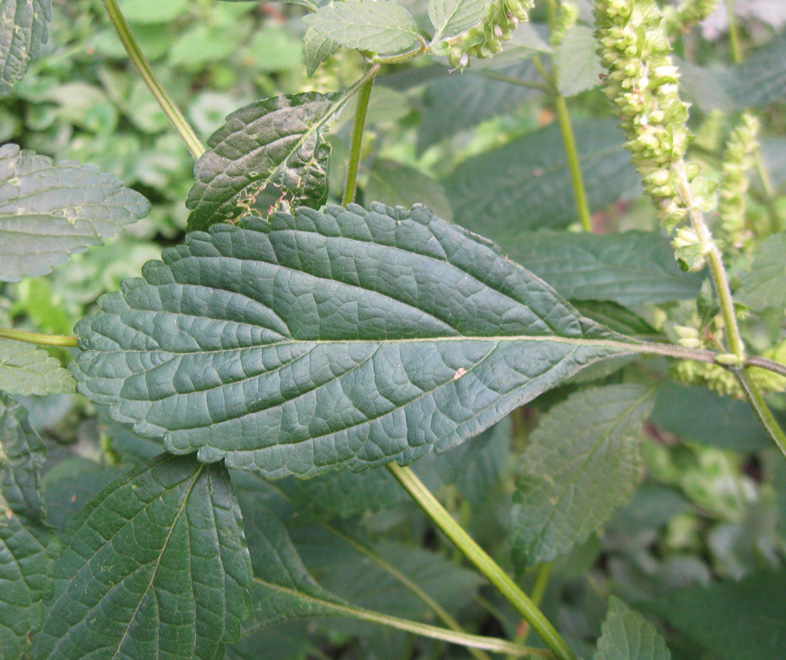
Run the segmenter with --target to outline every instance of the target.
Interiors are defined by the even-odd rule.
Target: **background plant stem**
[[[78,341],[76,337],[57,335],[49,335],[40,333],[4,328],[0,328],[0,337],[34,344],[63,347],[77,347]]]
[[[725,0],[728,17],[729,35],[733,56],[735,63],[739,63],[743,61],[743,56],[736,19],[734,3],[734,0]]]
[[[391,462],[387,467],[392,475],[410,495],[426,514],[478,570],[490,580],[538,633],[559,660],[577,660],[575,656],[562,637],[534,603],[501,568],[468,534],[452,517],[412,471]]]
[[[354,200],[356,194],[357,176],[359,167],[361,147],[367,112],[376,73],[379,69],[378,64],[372,76],[368,78],[361,87],[358,94],[357,105],[351,140],[347,174],[342,203],[345,207]]]
[[[181,136],[192,155],[197,159],[205,152],[205,148],[190,125],[164,88],[156,76],[142,52],[127,22],[115,0],[102,0],[107,12],[128,55],[145,83],[153,94],[174,127]]]

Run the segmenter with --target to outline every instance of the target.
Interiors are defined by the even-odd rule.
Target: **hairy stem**
[[[392,475],[410,495],[426,514],[478,569],[489,579],[533,627],[559,660],[577,660],[575,656],[564,640],[551,623],[533,602],[500,567],[468,534],[452,517],[412,471],[391,462],[387,467]]]
[[[357,176],[359,167],[363,135],[368,107],[376,74],[379,69],[379,64],[372,68],[373,74],[366,80],[360,88],[358,95],[356,112],[351,140],[347,176],[342,202],[344,207],[353,202],[356,194]]]
[[[776,361],[766,358],[757,356],[747,357],[744,364],[745,367],[756,367],[766,369],[786,377],[786,365],[780,363]]]
[[[63,347],[77,347],[77,337],[58,335],[51,335],[39,333],[6,328],[0,328],[0,338],[5,338],[34,344]]]
[[[757,417],[769,434],[782,455],[786,458],[786,436],[768,406],[758,386],[753,379],[748,376],[743,370],[738,370],[737,376]]]
[[[152,70],[149,63],[143,54],[132,32],[119,7],[116,0],[102,0],[105,8],[129,57],[137,69],[140,75],[183,140],[194,158],[198,158],[205,152],[205,148],[179,109],[168,94]]]

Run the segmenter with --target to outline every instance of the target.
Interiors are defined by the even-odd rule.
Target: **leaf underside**
[[[109,175],[101,173],[92,165],[81,165],[72,161],[55,162],[50,158],[27,151],[20,151],[16,145],[8,144],[0,148],[0,281],[15,282],[26,276],[37,276],[49,273],[53,267],[68,262],[71,254],[85,251],[88,247],[102,244],[102,238],[114,235],[125,226],[145,216],[150,204],[139,193],[124,187],[120,181]]]
[[[24,77],[31,62],[39,57],[42,46],[48,41],[48,24],[51,17],[52,0],[4,0],[0,6],[0,96],[5,97],[11,93],[15,84]]]
[[[581,316],[541,280],[509,260],[490,242],[437,218],[423,206],[408,211],[372,204],[371,208],[329,206],[322,213],[307,209],[249,221],[241,226],[221,225],[188,236],[186,245],[166,250],[162,262],[147,263],[142,279],[126,280],[122,291],[100,299],[101,314],[84,319],[76,328],[82,350],[72,366],[82,392],[98,404],[108,404],[116,420],[135,423],[135,432],[148,437],[163,435],[167,450],[180,455],[198,450],[200,461],[214,461],[226,456],[228,466],[260,470],[268,476],[311,475],[337,468],[364,469],[395,460],[404,465],[433,450],[442,452],[487,428],[510,411],[599,359],[636,352],[636,344]]]
[[[59,361],[49,355],[46,351],[38,349],[33,345],[12,340],[0,339],[0,390],[15,395],[43,395],[75,391],[75,383],[69,372],[63,368]]]
[[[222,655],[223,642],[237,640],[241,622],[249,613],[250,561],[241,525],[240,512],[225,468],[221,465],[202,466],[192,457],[178,457],[162,454],[110,484],[72,519],[64,539],[65,547],[56,568],[55,596],[40,634],[34,639],[34,656],[51,659],[115,658],[129,660],[158,658],[211,660]]]
[[[609,611],[606,619],[602,627],[602,634],[598,642],[598,647],[593,660],[670,660],[671,655],[665,644],[663,637],[656,631],[655,627],[636,612],[628,608],[621,600],[613,596],[609,600]]]
[[[266,99],[241,108],[228,116],[224,125],[209,138],[207,150],[196,163],[194,170],[196,181],[189,194],[186,205],[191,211],[188,222],[189,230],[204,229],[213,224],[233,220],[245,215],[251,215],[258,196],[270,185],[275,186],[293,207],[302,205],[317,208],[326,202],[328,191],[327,171],[331,147],[323,138],[321,125],[336,109],[337,96],[332,94],[303,93]]]

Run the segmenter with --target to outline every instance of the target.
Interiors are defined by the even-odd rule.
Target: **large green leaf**
[[[445,36],[450,37],[461,33],[478,24],[483,18],[491,0],[429,0],[428,7],[429,18],[436,31],[434,39]]]
[[[415,47],[419,42],[418,27],[411,15],[403,6],[387,0],[357,0],[350,2],[341,2],[321,8],[312,14],[306,16],[302,19],[311,28],[342,45],[348,48],[372,51],[382,54],[390,54],[399,52]]]
[[[0,656],[5,660],[21,659],[29,644],[29,637],[39,629],[43,616],[43,601],[51,595],[54,573],[54,558],[59,546],[51,530],[45,523],[39,488],[40,469],[45,459],[45,446],[28,423],[26,411],[21,406],[0,392]]]
[[[643,425],[652,407],[654,391],[637,385],[613,385],[580,391],[551,409],[534,432],[522,457],[514,498],[512,545],[515,564],[522,570],[528,565],[549,560],[567,552],[605,524],[616,508],[629,500],[636,488],[641,464],[639,445]]]
[[[223,643],[237,640],[241,621],[249,614],[250,562],[243,533],[239,509],[224,465],[202,465],[192,457],[179,457],[163,454],[110,484],[72,519],[64,539],[65,547],[56,568],[55,597],[41,631],[34,641],[35,657],[61,660],[106,657],[130,659],[159,658],[212,660],[223,655]]]
[[[602,627],[602,634],[598,642],[598,647],[593,660],[669,660],[671,655],[666,647],[663,637],[656,631],[655,627],[636,612],[627,607],[621,600],[612,596],[609,600],[609,610],[605,621]]]
[[[702,645],[716,657],[722,660],[783,660],[786,644],[786,573],[781,569],[779,573],[759,572],[739,582],[731,581],[713,584],[708,588],[696,585],[679,591],[671,598],[667,616],[669,623]]]
[[[252,208],[260,194],[271,184],[289,199],[291,206],[304,205],[317,208],[325,202],[328,191],[327,172],[331,146],[322,138],[325,125],[347,98],[331,94],[303,93],[272,98],[250,104],[229,115],[224,125],[208,139],[208,149],[197,162],[194,169],[196,180],[185,205],[192,210],[188,222],[188,230],[203,229],[215,223],[234,220],[243,215],[253,214]]]
[[[761,310],[769,308],[783,308],[786,304],[786,231],[770,236],[761,246],[752,264],[751,271],[742,277],[738,293],[738,297],[741,302],[757,310]]]
[[[50,356],[46,351],[38,349],[33,345],[12,340],[0,339],[0,390],[16,395],[43,395],[74,391],[75,385],[73,378],[62,366],[58,360]]]
[[[16,83],[24,77],[31,62],[39,57],[42,46],[48,39],[48,24],[51,17],[51,0],[4,0],[0,6],[0,96],[8,96]]]
[[[531,229],[563,227],[577,221],[572,181],[567,162],[561,132],[556,123],[495,150],[467,159],[443,183],[454,209],[456,221],[470,229],[487,235],[507,249],[519,242],[523,233]],[[586,120],[575,123],[576,140],[590,208],[593,212],[639,189],[638,177],[623,146],[623,136],[613,120]]]
[[[85,251],[88,247],[102,244],[101,239],[115,234],[125,226],[146,215],[150,205],[140,194],[125,187],[114,177],[101,173],[92,165],[81,166],[73,161],[55,163],[52,159],[27,151],[20,151],[16,144],[0,146],[0,281],[18,281],[24,276],[42,275],[51,271],[52,267],[67,262],[71,254]]]
[[[167,450],[181,454],[199,451],[200,461],[226,459],[229,466],[260,470],[268,476],[311,475],[337,468],[364,469],[395,460],[405,465],[434,449],[440,453],[483,430],[512,410],[599,359],[643,350],[636,343],[582,317],[541,280],[508,259],[492,243],[438,218],[421,205],[409,211],[372,204],[371,208],[328,206],[323,213],[301,208],[294,216],[282,213],[236,226],[219,224],[206,233],[191,233],[185,245],[164,251],[163,262],[149,262],[143,270],[143,279],[127,280],[121,292],[101,298],[102,313],[82,320],[76,329],[82,350],[73,364],[80,391],[97,403],[107,404],[118,421],[135,422],[135,431],[147,437],[163,435]]]
[[[603,236],[586,233],[543,231],[518,233],[517,240],[502,244],[511,257],[548,282],[567,298],[578,300],[609,300],[625,305],[655,304],[698,297],[702,280],[701,275],[682,272],[674,258],[674,253],[667,239],[659,233],[635,231]]]

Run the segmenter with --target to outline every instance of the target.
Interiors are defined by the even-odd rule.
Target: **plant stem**
[[[561,129],[575,196],[575,201],[580,221],[584,231],[593,232],[591,216],[583,178],[579,156],[574,133],[571,122],[566,98],[558,93],[555,100],[559,123]]]
[[[786,365],[770,359],[757,356],[747,357],[744,364],[745,367],[756,367],[766,369],[784,376],[786,376]]]
[[[786,436],[768,406],[758,386],[753,379],[748,376],[743,370],[738,370],[736,374],[757,417],[769,434],[782,455],[786,458]]]
[[[463,633],[416,622],[350,605],[322,599],[279,585],[266,582],[256,577],[254,581],[268,589],[296,597],[299,601],[311,601],[322,609],[330,609],[334,616],[345,616],[383,625],[407,632],[467,647],[487,650],[492,652],[514,654],[519,657],[528,655],[548,659],[553,658],[552,654],[544,649],[518,646],[505,640]]]
[[[777,233],[780,229],[780,216],[776,202],[777,196],[768,171],[762,155],[760,145],[758,145],[754,153],[754,160],[756,169],[764,190],[764,199],[770,219],[770,229],[771,233]]]
[[[735,12],[734,0],[726,0],[726,6],[728,17],[729,36],[731,45],[734,62],[738,64],[743,61],[743,55],[741,47]]]
[[[68,336],[58,335],[52,335],[5,328],[0,328],[0,338],[5,338],[28,343],[43,345],[63,347],[78,347],[77,338]]]
[[[357,177],[360,160],[361,149],[367,111],[376,74],[379,68],[377,64],[376,70],[363,84],[360,89],[358,95],[356,112],[351,141],[348,168],[342,203],[344,207],[353,202],[356,194]]]
[[[542,562],[539,566],[534,585],[532,590],[531,597],[532,602],[538,607],[540,607],[548,582],[553,566],[553,562]],[[515,643],[525,645],[531,629],[528,623],[524,621],[524,625],[520,627],[520,630],[515,639]],[[511,656],[508,656],[508,660],[513,660]]]
[[[393,476],[410,495],[426,514],[461,551],[501,592],[532,626],[559,660],[577,660],[575,656],[564,640],[549,621],[532,601],[499,566],[466,532],[452,517],[412,471],[392,462],[387,467]]]
[[[153,94],[174,127],[180,135],[193,156],[196,160],[205,152],[205,148],[179,109],[172,100],[150,67],[118,5],[116,0],[102,0],[109,16],[126,51],[144,81]]]

